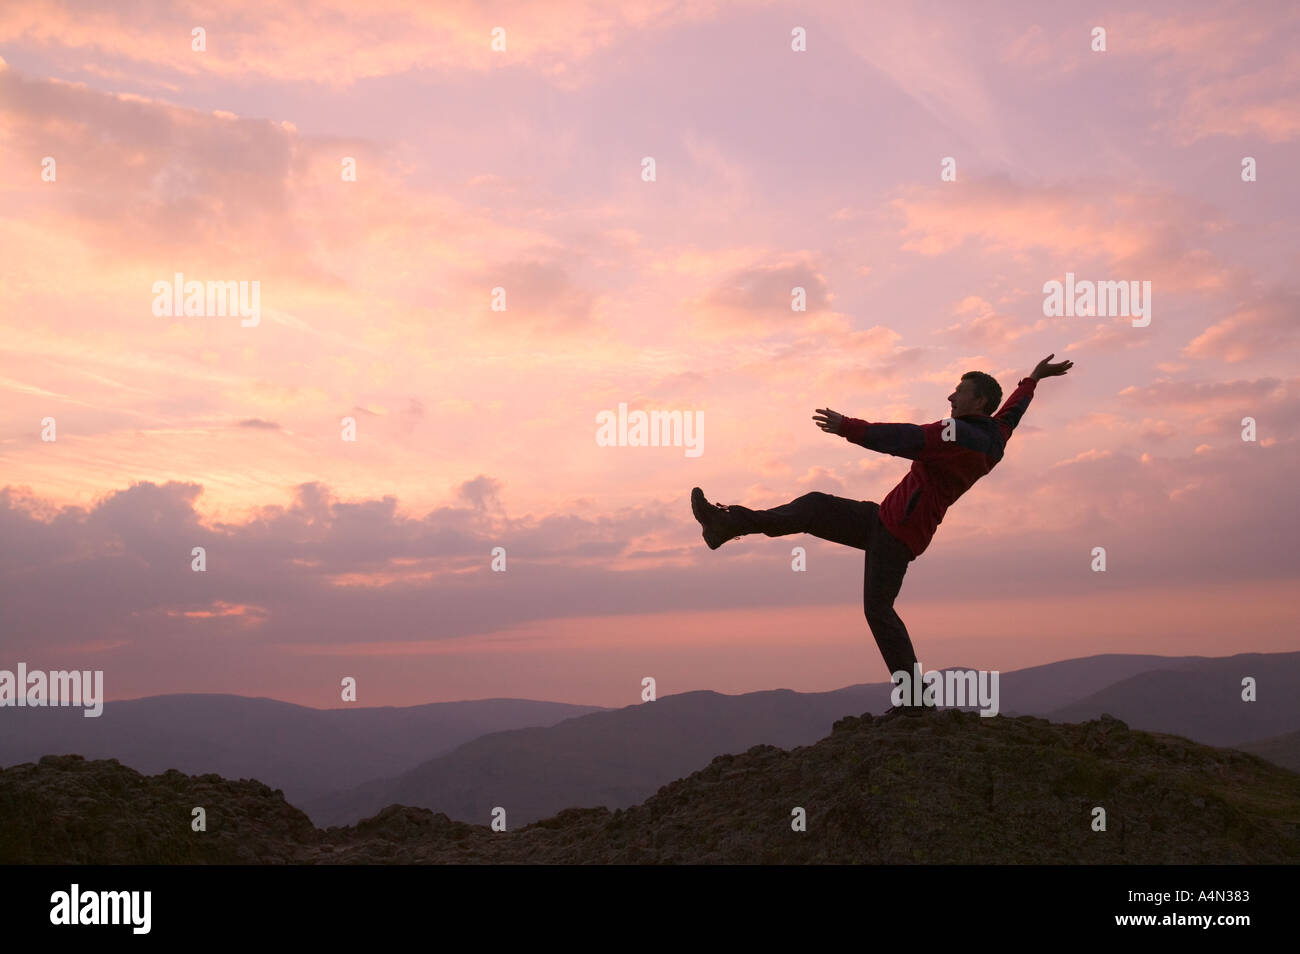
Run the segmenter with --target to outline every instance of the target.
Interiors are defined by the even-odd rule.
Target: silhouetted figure
[[[712,550],[736,536],[760,532],[772,537],[803,532],[865,551],[863,603],[865,615],[889,672],[912,672],[917,659],[909,634],[893,606],[909,563],[925,550],[949,506],[1002,459],[1006,443],[1028,406],[1039,378],[1066,374],[1073,362],[1048,363],[1054,354],[1044,357],[995,414],[1002,391],[995,378],[983,372],[966,372],[949,398],[953,417],[925,425],[905,423],[870,423],[821,408],[813,419],[821,429],[876,451],[913,460],[912,468],[879,505],[814,491],[773,509],[754,510],[738,505],[710,504],[698,486],[691,493],[692,512],[703,526],[703,538]],[[912,714],[921,707],[894,707]]]

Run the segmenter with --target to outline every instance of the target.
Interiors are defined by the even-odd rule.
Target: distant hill
[[[434,808],[459,821],[487,821],[494,806],[509,805],[516,824],[526,824],[572,806],[626,807],[641,801],[663,784],[699,768],[721,753],[744,750],[758,743],[787,746],[811,743],[825,734],[832,723],[846,713],[888,707],[888,687],[882,683],[816,694],[779,690],[731,696],[705,691],[666,696],[656,701],[582,716],[542,729],[519,729],[485,735],[391,779],[376,780],[348,792],[331,794],[301,804],[318,825],[345,824],[364,818],[393,803]]]
[[[1082,699],[1119,681],[1153,669],[1174,668],[1201,661],[1206,657],[1171,657],[1143,654],[1101,654],[1095,656],[1064,660],[1002,673],[999,678],[1002,715],[1041,715]]]
[[[1252,742],[1300,729],[1300,653],[1274,654],[1242,654],[1229,657],[1185,660],[1124,679],[1083,699],[1043,714],[1053,721],[1074,722],[1095,718],[1105,711],[1139,729],[1179,734],[1209,745],[1234,745]],[[1257,680],[1257,702],[1242,702],[1242,679],[1248,675]]]
[[[575,718],[544,729],[514,730],[483,737],[396,776],[299,803],[318,826],[354,823],[391,804],[430,808],[461,822],[482,823],[496,805],[511,804],[518,824],[535,821],[567,807],[627,808],[650,796],[662,785],[704,766],[716,755],[764,744],[786,747],[811,744],[839,717],[854,712],[882,713],[890,705],[890,683],[875,683],[823,693],[797,693],[785,690],[730,696],[708,691],[661,697],[658,701]],[[1300,714],[1278,701],[1288,684],[1300,689],[1298,654],[1211,658],[1111,655],[1058,662],[999,675],[999,693],[1002,712],[1049,716],[1055,721],[1081,721],[1101,715],[1099,699],[1142,721],[1151,714],[1128,695],[1106,696],[1111,681],[1123,686],[1154,665],[1171,670],[1161,706],[1174,705],[1167,719],[1142,727],[1179,733],[1209,744],[1223,744],[1220,733],[1198,735],[1204,724],[1220,725],[1224,712],[1190,721],[1178,702],[1181,685],[1231,683],[1237,672],[1266,672],[1272,716],[1254,720],[1240,713],[1242,738],[1260,739],[1259,725],[1272,725],[1274,716],[1290,728],[1300,726]],[[1084,715],[1056,708],[1072,700]],[[1146,683],[1136,683],[1134,691],[1139,699]]]
[[[291,800],[303,801],[377,777],[396,774],[483,734],[528,726],[546,726],[574,716],[601,710],[597,707],[514,699],[494,699],[395,707],[315,709],[269,699],[220,694],[177,694],[106,703],[99,718],[85,718],[80,708],[12,708],[0,709],[0,766],[39,760],[43,755],[76,753],[88,758],[113,758],[144,773],[155,773],[174,768],[189,773],[216,773],[233,778],[256,778],[284,791]]]
[[[921,717],[846,717],[816,744],[787,751],[766,744],[723,756],[627,810],[571,809],[534,824],[498,833],[419,808],[391,807],[355,826],[321,831],[280,795],[257,782],[170,773],[147,777],[116,763],[54,756],[0,771],[0,864],[330,863],[637,863],[1294,864],[1300,861],[1300,776],[1247,753],[1207,747],[1176,737],[1133,731],[1109,716],[1080,725],[1053,724],[1032,717],[992,718],[951,710]],[[191,807],[201,805],[207,811],[208,831],[190,831]],[[1105,831],[1091,828],[1097,807],[1105,810]],[[791,827],[801,810],[807,830]]]
[[[1235,748],[1252,753],[1293,771],[1300,772],[1300,730],[1272,738],[1250,743],[1238,744]]]

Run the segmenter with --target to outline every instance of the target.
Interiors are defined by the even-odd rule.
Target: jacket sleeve
[[[1008,433],[1018,425],[1034,394],[1037,381],[1034,377],[1027,377],[1018,382],[1017,388],[1005,401],[1002,408],[994,415],[995,419],[1006,426]]]
[[[852,442],[873,450],[913,460],[925,460],[950,453],[954,446],[990,455],[1000,454],[999,443],[988,431],[960,419],[949,418],[923,425],[871,423],[844,417],[839,434]],[[1018,388],[996,419],[1007,421],[1008,434],[1032,397],[1033,382],[1030,378],[1029,388]],[[1014,413],[1014,419],[1002,418],[1003,413]]]
[[[843,417],[838,433],[851,442],[875,451],[914,460],[926,445],[926,435],[921,426],[908,423],[871,423],[853,418]]]
[[[917,459],[925,460],[935,456],[950,453],[954,447],[978,451],[987,455],[1000,455],[999,443],[987,430],[960,419],[949,418],[920,426],[926,442]]]

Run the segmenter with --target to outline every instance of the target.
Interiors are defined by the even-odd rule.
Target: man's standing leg
[[[887,530],[876,514],[870,543],[865,554],[864,577],[864,611],[870,628],[890,674],[901,671],[912,675],[917,658],[907,630],[893,606],[912,556],[910,550]]]

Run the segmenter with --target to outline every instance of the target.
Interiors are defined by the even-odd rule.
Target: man
[[[865,551],[864,612],[890,675],[900,671],[912,674],[917,659],[908,632],[893,606],[909,563],[924,552],[949,506],[1001,460],[1007,440],[1027,409],[1038,379],[1066,374],[1073,361],[1051,364],[1049,353],[1019,385],[995,415],[1002,390],[994,378],[981,371],[966,372],[949,398],[952,418],[923,425],[904,423],[873,423],[846,417],[830,409],[819,409],[813,419],[821,429],[872,450],[913,460],[911,470],[879,504],[812,492],[768,511],[709,503],[698,486],[691,493],[692,512],[703,527],[703,537],[711,550],[740,535],[761,532],[771,537],[803,532]],[[892,709],[918,715],[924,707],[896,706]]]

